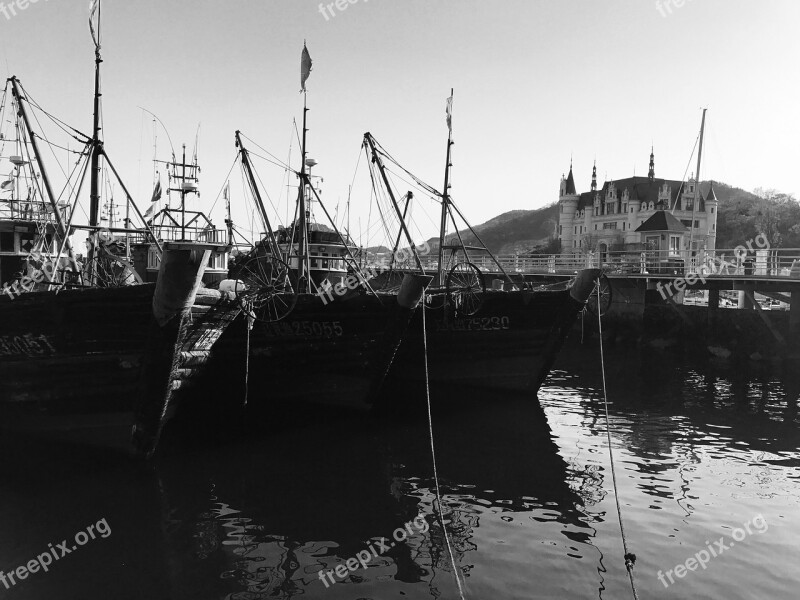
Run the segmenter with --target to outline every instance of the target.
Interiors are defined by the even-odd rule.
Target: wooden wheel
[[[248,259],[237,269],[235,277],[236,281],[235,290],[236,297],[242,304],[249,317],[264,322],[276,322],[288,316],[294,308],[298,300],[296,278],[289,265],[279,258],[267,256],[256,256]]]
[[[446,279],[446,289],[449,301],[460,315],[471,316],[477,313],[483,302],[483,295],[486,290],[484,279],[480,270],[473,264],[469,262],[460,262],[453,266],[448,273]]]
[[[595,286],[587,301],[587,307],[593,314],[602,316],[606,314],[610,308],[613,297],[612,287],[609,280],[605,275],[601,275],[595,282]]]

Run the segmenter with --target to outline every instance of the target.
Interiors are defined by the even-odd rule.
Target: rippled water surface
[[[370,417],[315,408],[299,414],[259,417],[258,433],[213,443],[191,429],[173,434],[152,466],[138,466],[111,453],[3,442],[4,471],[0,489],[0,569],[7,573],[103,518],[112,534],[92,540],[6,590],[0,582],[0,598],[226,599],[311,598],[339,599],[458,598],[451,562],[437,514],[428,426],[421,409],[380,421]],[[640,598],[793,599],[800,597],[797,538],[800,533],[800,436],[798,432],[798,374],[755,363],[736,365],[677,357],[673,353],[628,353],[609,349],[606,356],[612,442],[619,494],[629,549],[636,554],[635,579]],[[435,443],[446,531],[469,598],[630,598],[611,476],[597,347],[572,341],[537,400],[475,391],[433,390]],[[383,537],[389,544],[405,524],[405,541],[365,558]],[[361,552],[368,568],[347,569],[347,561]],[[322,583],[319,571],[333,571],[334,583]]]

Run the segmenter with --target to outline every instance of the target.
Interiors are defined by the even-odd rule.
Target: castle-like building
[[[690,239],[694,250],[715,250],[718,202],[711,183],[704,194],[697,188],[698,182],[692,177],[686,182],[655,178],[655,154],[651,151],[648,177],[637,176],[615,181],[607,181],[598,189],[595,163],[593,168],[590,192],[577,193],[571,164],[568,176],[562,176],[559,194],[559,220],[556,233],[564,253],[595,251],[602,252],[621,250],[645,243],[644,235],[636,230],[659,210],[668,211],[686,227],[687,234],[682,241],[683,247],[679,250],[689,250]],[[698,205],[693,208],[696,197]]]

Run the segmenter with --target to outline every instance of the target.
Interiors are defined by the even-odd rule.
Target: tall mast
[[[298,229],[298,271],[297,276],[299,288],[299,292],[303,293],[307,291],[307,275],[310,271],[310,265],[307,264],[309,258],[307,250],[307,230],[306,199],[305,195],[307,182],[306,167],[307,111],[307,92],[303,90],[304,103],[303,112],[302,140],[301,145],[301,168],[299,176],[300,180],[300,184],[298,192],[298,210],[300,223]]]
[[[57,230],[59,238],[65,241],[73,268],[75,270],[75,264],[73,250],[69,240],[61,212],[56,200],[44,163],[41,159],[41,155],[38,148],[37,138],[32,129],[30,123],[27,113],[24,106],[18,85],[18,80],[13,75],[10,79],[12,87],[12,92],[16,100],[17,106],[19,113],[22,118],[31,146],[37,161],[39,170],[56,222]],[[20,135],[17,139],[21,139]]]
[[[449,178],[451,163],[452,129],[452,123],[451,119],[452,113],[453,89],[451,87],[451,95],[448,100],[447,111],[448,135],[446,154],[446,164],[444,178],[444,187],[442,197],[442,208],[440,226],[437,283],[440,287],[444,282],[443,277],[444,250],[445,236],[447,222],[447,218],[449,211]]]
[[[374,161],[378,168],[387,191],[400,223],[401,230],[405,235],[415,259],[416,265],[420,272],[424,273],[420,258],[416,250],[414,242],[406,225],[405,220],[393,192],[388,178],[385,172],[385,168],[380,156],[377,151],[373,137],[370,133],[365,133],[365,139],[372,153]]]
[[[185,199],[187,191],[186,186],[186,146],[184,142],[182,149],[182,168],[180,192],[181,196],[181,239],[186,241],[185,227],[186,229],[185,216]]]
[[[705,119],[707,109],[704,108],[702,114],[698,153],[697,165],[695,181],[695,194],[692,212],[692,221],[690,229],[689,257],[692,258],[695,216],[699,200],[700,192],[700,174],[703,143]]]
[[[280,258],[281,254],[278,244],[256,182],[249,156],[249,152],[245,148],[241,140],[241,136],[240,131],[236,131],[236,144],[240,151],[242,163],[258,209],[266,230],[269,239],[270,249],[274,256]],[[232,236],[230,214],[230,207],[229,190],[227,193],[226,205],[228,213],[229,233],[230,244],[232,242]]]
[[[96,0],[91,6],[90,21],[90,28],[95,46],[95,77],[93,109],[92,149],[90,171],[90,204],[89,225],[96,228],[100,226],[100,196],[99,191],[100,157],[102,153],[102,143],[100,139],[100,66],[102,62],[100,51],[100,0]],[[97,252],[98,232],[95,228],[90,234],[90,240],[87,265],[87,274],[90,284],[94,284],[94,259]],[[97,32],[96,36],[92,24],[95,9],[97,13]]]

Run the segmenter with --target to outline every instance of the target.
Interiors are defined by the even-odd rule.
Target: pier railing
[[[687,251],[630,250],[623,251],[568,253],[552,255],[538,254],[508,254],[495,256],[505,271],[512,273],[571,273],[586,268],[601,268],[610,273],[666,275],[683,276],[696,273],[708,276],[721,275],[739,276],[800,277],[800,248],[760,249],[746,250],[733,249],[699,250],[691,254]],[[490,256],[483,254],[469,255],[469,261],[485,272],[497,272],[497,266]],[[428,256],[423,258],[423,266],[427,269],[436,269],[436,257]]]

